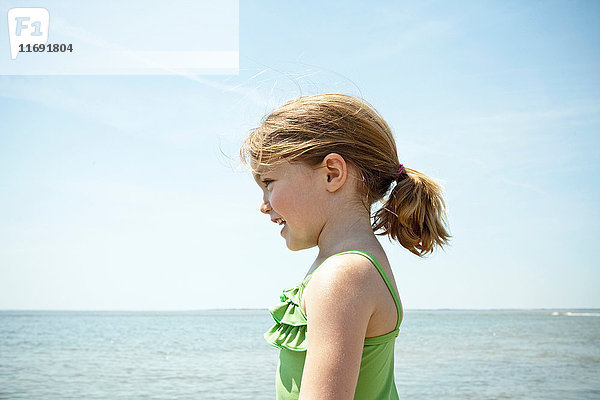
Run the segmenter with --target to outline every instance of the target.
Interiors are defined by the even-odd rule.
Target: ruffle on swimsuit
[[[279,348],[285,348],[294,351],[306,351],[306,339],[307,319],[300,305],[300,295],[308,280],[309,276],[300,285],[283,291],[280,297],[281,302],[270,308],[269,310],[276,323],[271,329],[264,334],[265,340],[273,346]]]

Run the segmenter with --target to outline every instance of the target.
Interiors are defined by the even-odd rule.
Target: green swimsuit
[[[301,306],[301,301],[304,289],[310,280],[314,269],[302,283],[292,289],[284,290],[280,298],[281,302],[269,309],[276,323],[264,336],[267,342],[280,349],[279,363],[276,378],[276,400],[297,400],[299,396],[302,375],[306,353],[306,340],[307,318]],[[365,338],[359,374],[354,399],[363,400],[387,400],[398,399],[393,373],[394,369],[394,346],[402,318],[402,309],[399,297],[385,272],[380,264],[373,256],[366,252],[358,250],[352,250],[334,254],[361,254],[370,260],[380,273],[394,299],[398,313],[398,320],[394,330],[384,335]]]

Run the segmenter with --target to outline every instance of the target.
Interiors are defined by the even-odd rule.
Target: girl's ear
[[[324,173],[327,180],[326,185],[327,191],[333,193],[342,187],[346,181],[348,172],[346,162],[342,156],[336,153],[331,153],[323,158],[322,165],[324,168]]]

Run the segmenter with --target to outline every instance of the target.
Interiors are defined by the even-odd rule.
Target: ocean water
[[[266,343],[261,335],[273,323],[267,310],[243,311],[155,312],[72,312],[0,311],[0,399],[273,399],[277,350]],[[508,311],[407,311],[396,344],[395,378],[400,397],[410,399],[600,399],[600,310],[514,310]]]

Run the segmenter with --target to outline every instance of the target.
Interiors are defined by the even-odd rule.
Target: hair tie
[[[403,164],[400,164],[400,167],[397,173],[397,175],[396,179],[398,179],[404,171],[404,168]]]

